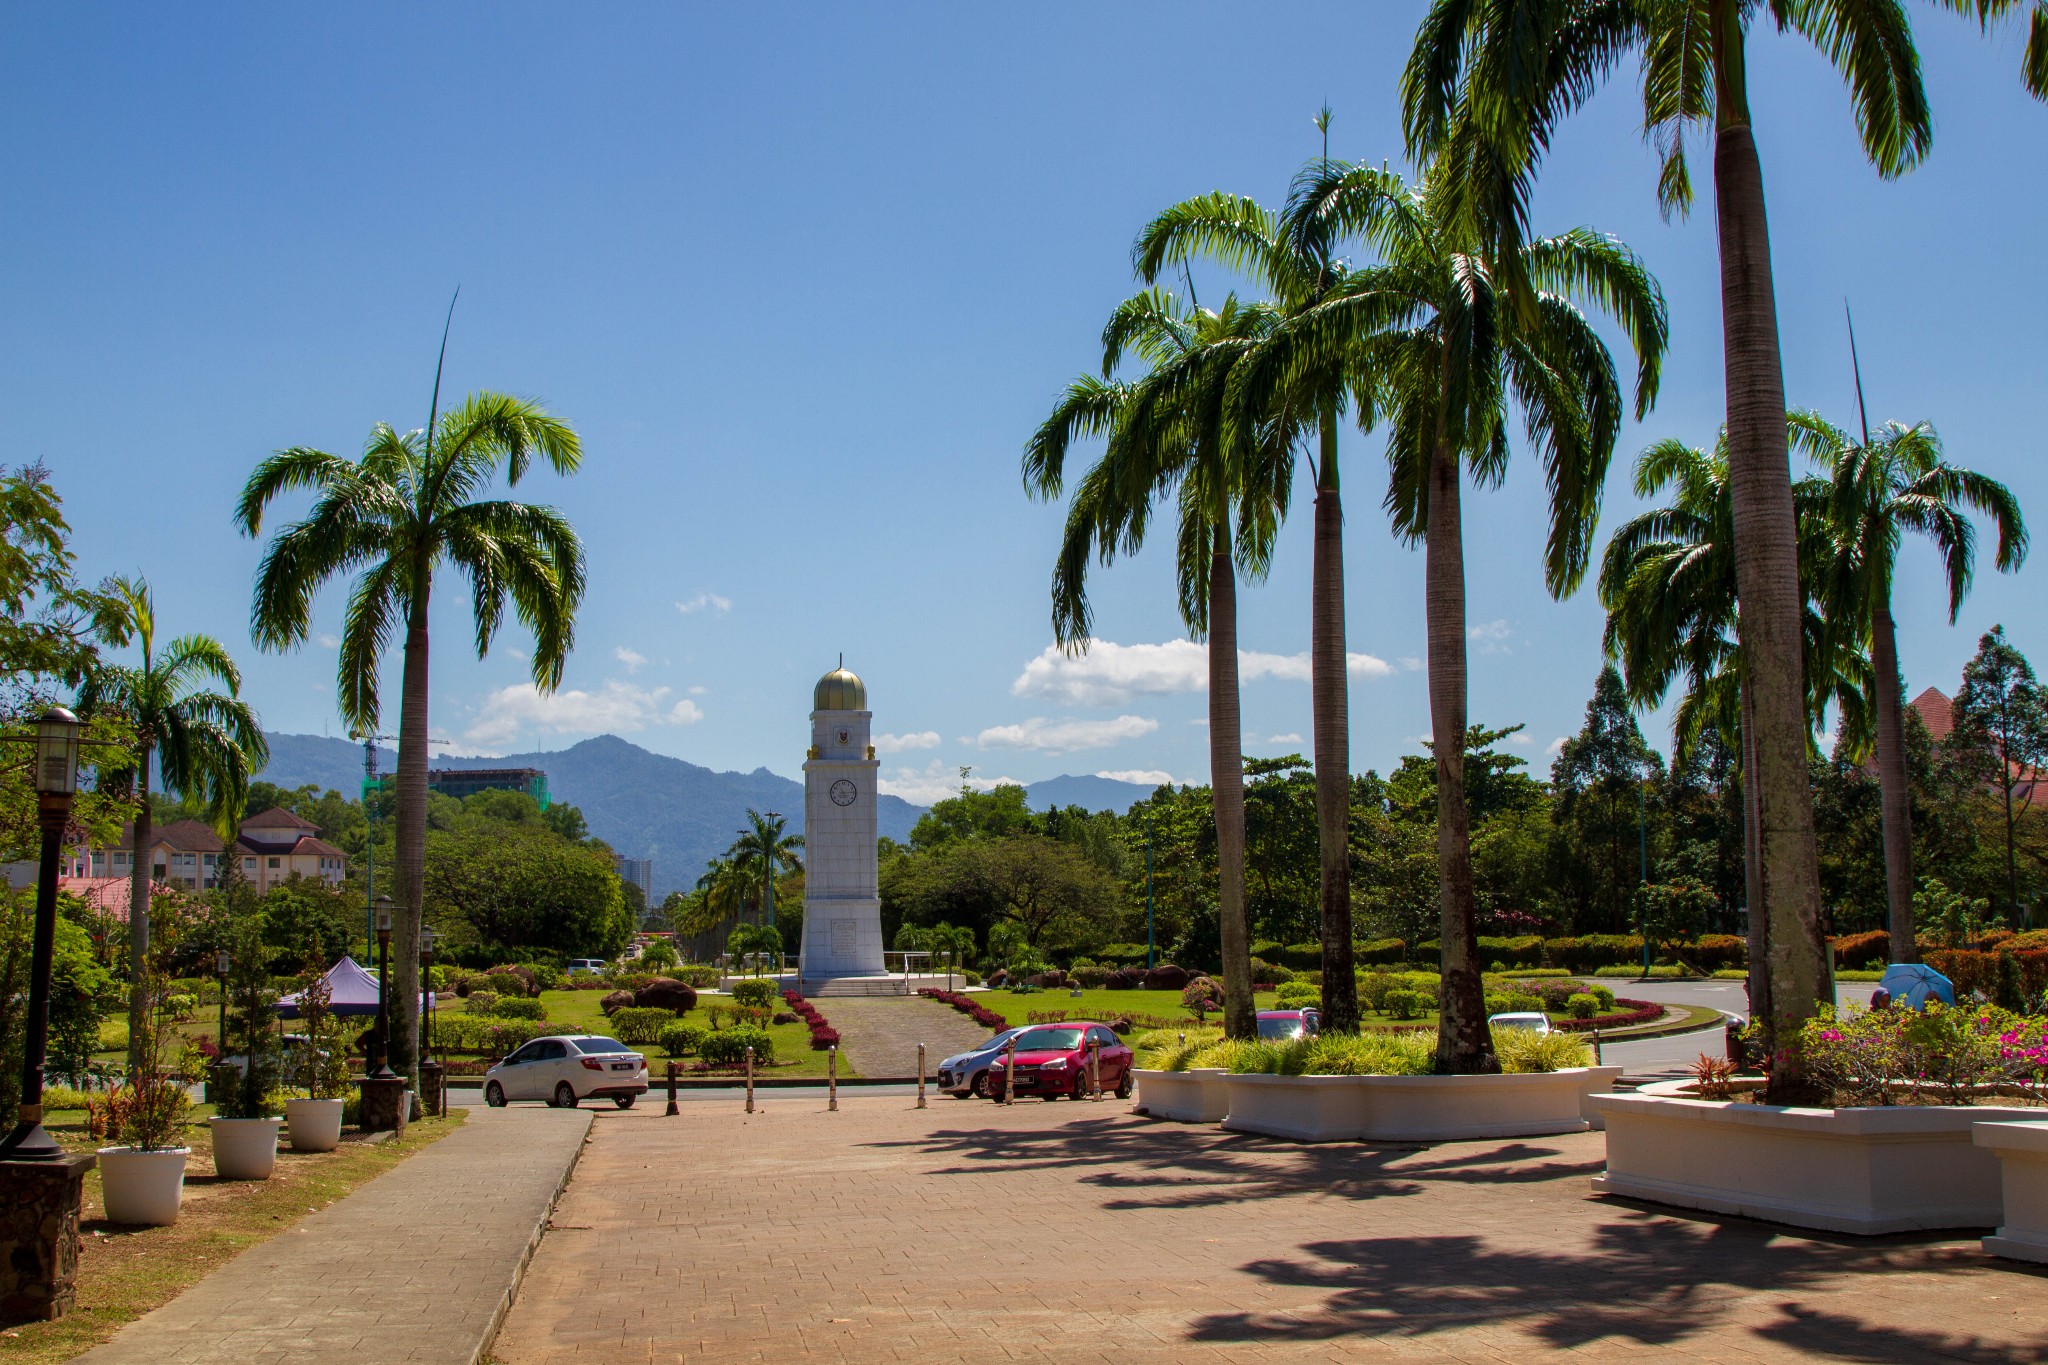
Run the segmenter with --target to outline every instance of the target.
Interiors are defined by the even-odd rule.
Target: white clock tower
[[[877,761],[870,740],[871,717],[863,681],[841,666],[821,679],[815,687],[811,745],[805,765],[805,905],[799,971],[805,982],[850,976],[884,975],[878,884]]]

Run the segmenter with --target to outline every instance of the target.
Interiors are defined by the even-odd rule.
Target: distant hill
[[[782,811],[794,831],[803,826],[803,787],[762,767],[751,773],[720,772],[655,753],[608,734],[560,751],[516,754],[487,759],[435,756],[432,767],[533,767],[547,772],[551,798],[580,807],[592,833],[626,856],[652,858],[655,897],[692,886],[706,862],[730,846],[750,809]],[[361,789],[362,747],[342,739],[268,733],[271,757],[259,778],[286,787],[315,784],[354,795]],[[923,810],[895,796],[879,798],[879,833],[902,842]],[[379,772],[393,772],[396,753],[384,749],[379,756]]]
[[[1132,804],[1150,797],[1156,788],[1141,784],[1089,775],[1064,775],[1025,785],[1027,802],[1031,809],[1041,811],[1058,807],[1079,806],[1085,809],[1123,814]]]

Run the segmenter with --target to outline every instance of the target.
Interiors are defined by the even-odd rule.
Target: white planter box
[[[1816,1109],[1682,1098],[1675,1094],[1689,1082],[1665,1082],[1631,1095],[1590,1096],[1586,1112],[1604,1119],[1607,1131],[1608,1171],[1591,1182],[1596,1192],[1819,1229],[1868,1235],[1923,1229],[1988,1227],[1999,1224],[2002,1200],[1998,1157],[1972,1142],[1973,1123],[2037,1117],[2039,1109],[1911,1106]]]
[[[285,1102],[288,1138],[295,1152],[325,1152],[334,1150],[338,1146],[343,1120],[344,1101],[340,1099],[295,1099]]]
[[[2003,1221],[1994,1234],[1981,1239],[1985,1251],[2003,1257],[2048,1264],[2048,1122],[1980,1122],[1973,1125],[1974,1145],[1989,1151],[1998,1159],[2001,1169]]]
[[[213,1159],[217,1178],[233,1180],[264,1180],[269,1178],[275,1166],[278,1139],[283,1121],[277,1118],[229,1119],[213,1118],[209,1122],[213,1146]]]
[[[1229,1111],[1224,1128],[1308,1141],[1428,1142],[1540,1135],[1584,1131],[1591,1125],[1581,1109],[1584,1097],[1608,1090],[1622,1071],[1618,1065],[1510,1075],[1390,1076],[1228,1076]]]
[[[1181,1071],[1136,1070],[1139,1105],[1148,1116],[1183,1122],[1220,1122],[1228,1112],[1228,1094],[1224,1081],[1229,1073],[1219,1068],[1201,1068]]]
[[[118,1224],[165,1226],[177,1222],[182,1198],[182,1186],[189,1148],[142,1150],[126,1146],[97,1149],[107,1221]]]

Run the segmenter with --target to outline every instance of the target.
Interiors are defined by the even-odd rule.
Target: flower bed
[[[1559,1071],[1481,1075],[1374,1075],[1356,1076],[1233,1074],[1223,1078],[1229,1105],[1223,1128],[1305,1141],[1427,1142],[1542,1135],[1584,1131],[1591,1125],[1582,1108],[1587,1100],[1609,1090],[1622,1071],[1618,1066],[1567,1068]]]
[[[1629,1008],[1588,1019],[1567,1019],[1556,1021],[1554,1027],[1575,1031],[1586,1031],[1627,1027],[1655,1022],[1662,1017],[1665,1007],[1657,1003],[1621,998],[1615,1004]]]
[[[793,1013],[805,1023],[810,1033],[810,1043],[813,1050],[823,1051],[840,1044],[840,1035],[817,1008],[795,991],[784,991],[782,997]]]
[[[1001,1015],[980,1005],[970,997],[961,993],[931,988],[920,988],[917,993],[922,996],[948,1004],[957,1011],[967,1014],[979,1024],[993,1030],[1001,1030],[1009,1027],[1008,1021]]]

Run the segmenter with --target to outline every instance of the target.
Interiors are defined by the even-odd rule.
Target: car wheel
[[[1119,1079],[1114,1093],[1118,1099],[1129,1099],[1134,1091],[1134,1077],[1130,1068],[1126,1067]]]
[[[635,1103],[636,1097],[631,1095],[614,1096],[614,1102],[617,1108],[621,1110],[631,1109]]]
[[[564,1081],[557,1084],[554,1092],[553,1103],[556,1108],[571,1109],[578,1107],[578,1098],[570,1082]]]
[[[970,1085],[970,1092],[973,1097],[985,1099],[990,1098],[990,1085],[989,1074],[986,1069],[975,1074]]]
[[[501,1085],[496,1081],[491,1081],[486,1084],[484,1091],[484,1098],[488,1107],[497,1108],[505,1107],[507,1100]]]

